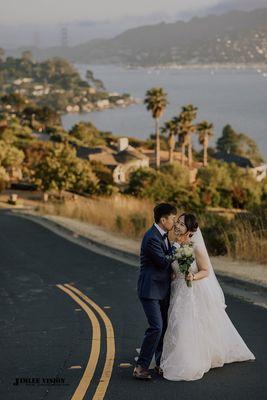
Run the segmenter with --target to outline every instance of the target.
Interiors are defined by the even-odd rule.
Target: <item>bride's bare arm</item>
[[[202,251],[196,247],[195,250],[196,263],[198,268],[198,272],[195,275],[195,280],[202,279],[208,276],[209,272],[209,266],[208,268],[209,262],[206,253]]]
[[[198,272],[194,274],[195,280],[199,280],[204,278],[208,276],[209,273],[208,264],[209,266],[208,262],[207,255],[202,251],[196,247],[194,250],[195,254],[196,263],[198,268]],[[193,274],[191,273],[189,273],[187,277],[187,279],[192,281],[193,279]]]

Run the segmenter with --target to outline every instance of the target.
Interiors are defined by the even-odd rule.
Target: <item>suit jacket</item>
[[[163,238],[158,229],[153,225],[145,234],[141,244],[140,261],[140,270],[137,288],[139,297],[143,298],[158,299],[162,299],[169,295],[171,279],[171,265],[172,259],[166,256],[172,256],[172,248],[168,239],[169,248],[167,248]]]

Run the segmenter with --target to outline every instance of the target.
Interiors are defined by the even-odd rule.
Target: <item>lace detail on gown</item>
[[[212,368],[220,367],[225,363],[229,363],[239,361],[254,360],[255,356],[248,348],[232,323],[225,310],[225,304],[218,297],[214,298],[208,284],[208,279],[204,278],[193,282],[191,288],[187,286],[183,274],[178,273],[177,277],[171,284],[171,293],[170,304],[168,312],[168,324],[164,339],[163,351],[161,359],[161,366],[164,378],[175,381],[182,380],[194,380],[202,378],[205,372]],[[193,273],[198,271],[195,261],[190,268]]]

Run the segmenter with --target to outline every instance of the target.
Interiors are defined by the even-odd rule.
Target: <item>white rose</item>
[[[193,253],[192,248],[188,247],[185,249],[185,256],[188,257],[192,256]]]

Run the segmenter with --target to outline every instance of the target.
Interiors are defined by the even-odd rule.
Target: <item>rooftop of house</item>
[[[90,148],[82,146],[76,146],[77,154],[78,157],[84,159],[89,159],[92,161],[98,161],[106,165],[111,167],[120,164],[125,164],[137,160],[143,160],[148,159],[148,156],[144,154],[130,145],[126,141],[124,147],[108,146],[99,146],[94,148]]]
[[[121,151],[118,151],[115,156],[117,161],[120,163],[125,163],[130,162],[136,160],[145,160],[149,157],[143,153],[132,146],[131,145],[127,145],[129,146],[125,149]]]
[[[222,152],[218,152],[213,155],[213,158],[223,161],[230,164],[231,163],[233,163],[242,168],[254,168],[255,166],[252,161],[248,158],[237,155],[230,153]]]
[[[102,146],[94,147],[93,148],[84,146],[79,146],[75,145],[77,151],[77,155],[79,158],[88,159],[89,156],[94,155],[106,153],[112,153],[112,149],[106,146]]]
[[[155,165],[155,149],[146,149],[141,147],[137,149],[130,145],[129,145],[127,140],[121,143],[119,140],[118,145],[112,144],[108,146],[104,145],[92,148],[81,146],[76,146],[77,152],[77,156],[80,158],[100,162],[107,166],[111,168],[115,168],[118,164],[125,164],[133,162],[137,160],[149,160],[149,165]],[[161,163],[164,164],[169,162],[169,151],[165,150],[161,150],[160,155]],[[173,161],[181,163],[182,153],[175,151],[173,154]],[[202,163],[194,160],[192,164],[190,169],[197,169],[201,167]],[[186,166],[189,159],[184,154],[184,160]]]
[[[109,167],[116,167],[119,163],[116,159],[115,154],[102,150],[104,151],[97,153],[93,153],[90,155],[89,156],[89,160],[91,161],[95,161],[100,162],[105,165]]]

